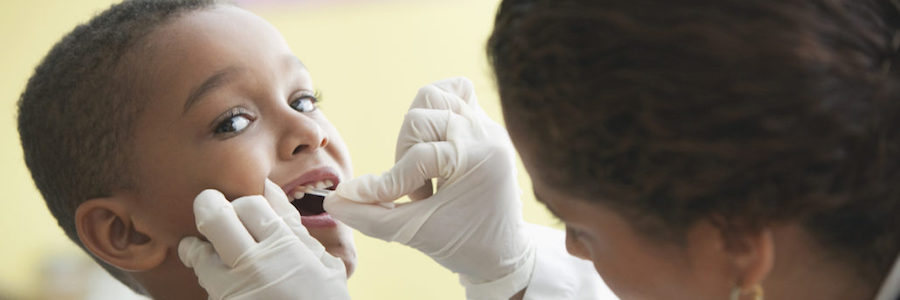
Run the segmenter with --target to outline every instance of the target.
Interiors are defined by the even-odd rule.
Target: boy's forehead
[[[153,43],[168,48],[175,48],[179,50],[189,50],[186,54],[190,54],[198,49],[217,50],[221,51],[231,49],[236,50],[243,50],[247,53],[260,52],[255,50],[265,50],[269,48],[288,49],[287,44],[282,36],[273,26],[263,19],[245,10],[232,6],[220,5],[209,9],[189,12],[162,27],[152,35]]]
[[[211,77],[228,69],[230,73],[256,69],[293,71],[299,69],[305,72],[305,66],[292,52],[280,33],[266,21],[251,13],[232,6],[222,5],[210,9],[188,13],[148,35],[146,43],[138,57],[140,71],[144,74],[143,83],[153,90],[167,92],[191,90]]]

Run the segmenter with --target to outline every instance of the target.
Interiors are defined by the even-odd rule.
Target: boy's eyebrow
[[[199,85],[192,90],[185,103],[183,113],[184,114],[199,100],[208,92],[223,85],[236,73],[240,72],[242,70],[235,66],[230,66],[216,72]]]

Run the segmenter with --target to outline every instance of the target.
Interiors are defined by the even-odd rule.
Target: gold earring
[[[764,300],[764,293],[763,289],[761,285],[757,284],[749,291],[754,295],[753,300]],[[739,287],[740,286],[735,285],[732,289],[730,295],[730,300],[740,300],[740,297],[743,295],[749,294]]]

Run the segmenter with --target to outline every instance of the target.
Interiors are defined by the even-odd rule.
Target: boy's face
[[[220,190],[231,200],[246,195],[262,194],[266,177],[290,191],[296,185],[311,185],[328,180],[335,184],[352,176],[347,149],[337,131],[315,106],[314,89],[309,73],[273,27],[255,15],[234,7],[222,6],[186,14],[150,34],[135,56],[142,60],[136,63],[141,81],[132,92],[147,102],[136,123],[134,140],[139,196],[137,222],[143,222],[150,234],[168,245],[171,259],[177,259],[176,251],[179,240],[188,235],[199,235],[194,223],[192,204],[194,197],[202,190],[212,188]],[[349,228],[330,217],[304,217],[303,221],[310,233],[326,247],[327,251],[343,260],[350,275],[355,265],[355,250]]]

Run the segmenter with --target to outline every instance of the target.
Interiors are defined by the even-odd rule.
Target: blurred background
[[[483,51],[499,0],[242,0],[238,5],[254,12],[273,23],[287,39],[295,53],[307,66],[324,97],[321,108],[342,134],[350,149],[356,175],[383,172],[392,166],[396,136],[407,108],[420,86],[446,77],[465,76],[473,81],[482,106],[497,122],[502,122],[496,89]],[[128,290],[111,279],[70,241],[56,225],[35,188],[23,161],[16,128],[15,103],[34,67],[55,42],[76,26],[117,1],[103,0],[34,0],[30,1],[0,1],[0,126],[0,228],[3,240],[0,249],[0,299],[125,299],[131,297]],[[348,286],[354,299],[464,299],[464,293],[455,275],[441,268],[429,258],[402,245],[372,239],[356,233],[359,265]],[[547,211],[533,199],[528,179],[520,164],[519,181],[523,191],[524,214],[527,221],[547,225],[556,225]]]

